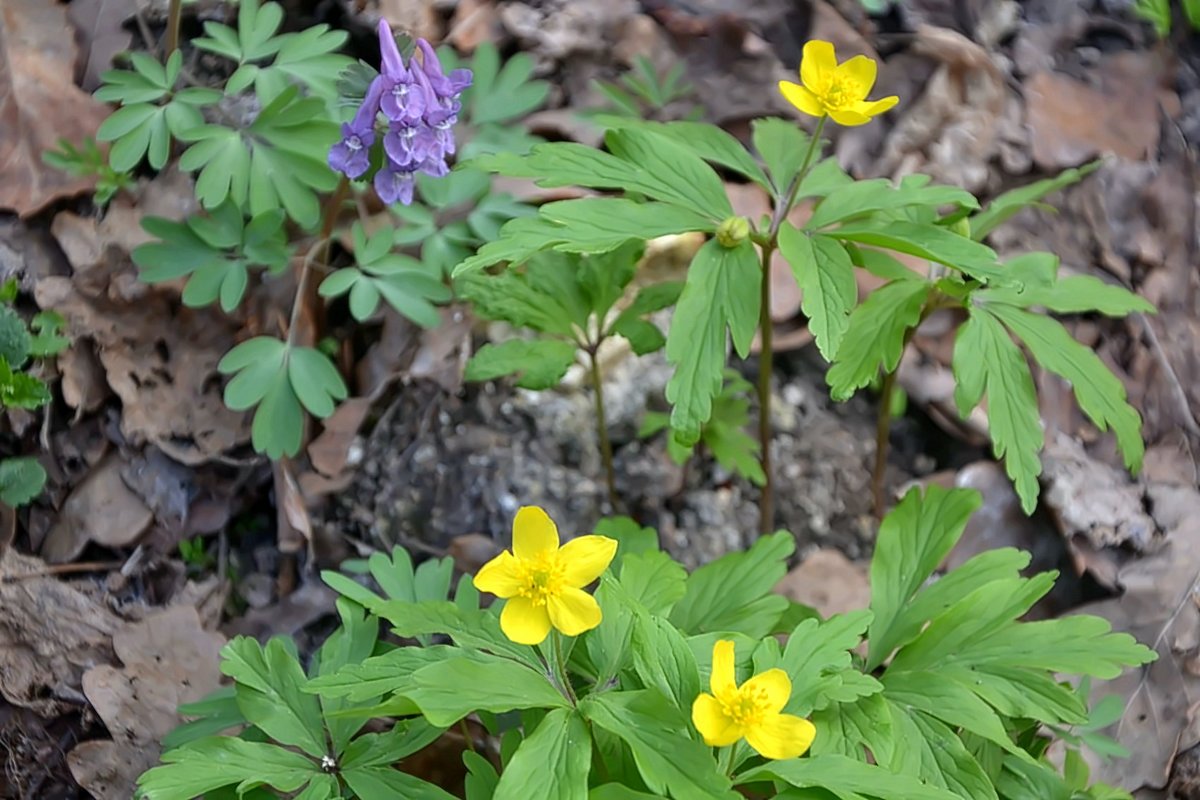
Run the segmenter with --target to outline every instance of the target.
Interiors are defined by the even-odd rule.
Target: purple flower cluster
[[[445,74],[433,49],[425,39],[418,39],[416,45],[421,54],[420,64],[414,56],[406,67],[386,19],[380,21],[379,30],[382,72],[370,85],[362,104],[351,122],[342,124],[342,140],[331,148],[328,159],[331,168],[353,179],[364,175],[369,167],[370,151],[377,138],[376,124],[380,113],[387,119],[387,130],[383,137],[385,162],[375,175],[374,184],[380,199],[386,203],[412,203],[415,174],[421,172],[437,177],[448,173],[447,157],[455,153],[453,128],[461,107],[460,94],[471,84],[471,70],[457,69]]]

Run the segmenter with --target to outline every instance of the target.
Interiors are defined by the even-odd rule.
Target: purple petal
[[[352,122],[355,130],[361,136],[368,130],[372,131],[372,142],[374,124],[380,109],[380,103],[387,80],[383,75],[379,75],[370,84],[365,97]]]
[[[470,86],[473,80],[473,74],[471,70],[467,69],[455,69],[448,75],[448,79],[452,93],[456,96]]]
[[[380,19],[378,29],[383,69],[382,73],[394,79],[408,76],[408,71],[404,66],[403,61],[391,29],[386,19]]]
[[[414,171],[407,169],[398,169],[394,164],[388,164],[376,174],[374,183],[377,194],[384,203],[389,205],[398,202],[407,205],[412,204],[414,187]]]

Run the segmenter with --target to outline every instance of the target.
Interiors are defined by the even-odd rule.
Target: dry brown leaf
[[[823,618],[867,607],[870,603],[870,586],[866,568],[861,564],[851,561],[840,551],[833,549],[821,549],[812,553],[799,565],[787,573],[774,588],[775,592],[783,595],[794,601],[814,608]]]
[[[77,49],[72,36],[63,34],[69,29],[65,7],[47,0],[5,0],[0,6],[0,208],[14,209],[23,216],[32,215],[56,199],[89,190],[95,184],[91,178],[73,176],[43,164],[42,152],[56,147],[60,137],[77,144],[94,134],[109,110],[75,85],[73,78]]]
[[[1167,533],[1160,551],[1128,563],[1118,574],[1122,596],[1087,606],[1080,611],[1108,618],[1116,630],[1128,632],[1157,651],[1158,660],[1138,670],[1128,671],[1113,681],[1093,683],[1093,696],[1099,698],[1112,693],[1128,699],[1120,722],[1106,732],[1131,751],[1131,757],[1093,765],[1092,778],[1133,791],[1144,787],[1160,789],[1166,787],[1174,756],[1200,742],[1200,732],[1190,725],[1190,711],[1200,700],[1200,678],[1191,667],[1200,648],[1200,608],[1197,604],[1197,589],[1200,582],[1200,496],[1195,487],[1158,485],[1146,489],[1155,522]]]
[[[93,92],[100,84],[100,74],[111,68],[113,56],[129,48],[131,37],[124,24],[134,15],[136,8],[134,0],[73,0],[68,7],[68,16],[74,28],[84,56],[81,60],[82,73],[79,77],[82,88]]]
[[[440,309],[441,321],[437,328],[427,329],[422,332],[419,346],[407,371],[408,377],[415,380],[427,379],[433,381],[449,394],[457,394],[462,388],[466,365],[471,353],[471,335],[474,319],[467,309],[461,305]]]
[[[291,468],[286,461],[281,460],[273,463],[273,470],[275,493],[277,504],[277,540],[280,553],[296,553],[307,547],[311,550],[312,534],[311,519],[302,493]]]
[[[0,555],[0,693],[12,704],[33,709],[45,717],[52,717],[81,703],[80,682],[84,670],[98,663],[109,663],[112,658],[111,636],[123,625],[101,599],[84,593],[72,583],[44,574],[45,564],[39,559],[24,556],[9,548]]]
[[[1098,84],[1094,86],[1056,72],[1039,72],[1026,80],[1025,89],[1033,158],[1039,166],[1049,169],[1076,166],[1094,155],[1110,153],[1133,160],[1143,160],[1159,142],[1160,70],[1150,53],[1128,51],[1109,56],[1088,72]]]
[[[70,338],[91,337],[95,342],[109,385],[122,401],[121,433],[135,446],[150,442],[174,459],[190,466],[210,460],[249,440],[249,415],[229,410],[223,403],[217,362],[235,343],[236,322],[212,310],[173,309],[166,298],[153,290],[135,304],[83,295],[68,278],[52,277],[38,282],[34,295],[40,307],[58,310],[66,319]]]
[[[491,0],[462,0],[457,3],[446,39],[459,50],[468,53],[472,52],[482,43],[495,40],[499,25],[495,3]]]
[[[313,468],[322,475],[328,478],[335,478],[343,474],[351,460],[351,451],[361,426],[371,408],[372,402],[370,398],[352,397],[342,402],[331,416],[322,421],[322,433],[309,444],[307,451]]]
[[[75,559],[90,541],[112,548],[126,547],[137,541],[150,526],[154,519],[153,513],[134,492],[127,487],[121,476],[122,460],[114,454],[102,461],[69,495],[54,526],[41,546],[41,556],[51,563],[63,563]]]
[[[123,627],[113,635],[113,647],[123,666],[97,665],[83,675],[83,690],[113,739],[84,742],[68,754],[68,763],[76,780],[99,800],[125,800],[132,796],[137,777],[157,762],[160,740],[182,721],[177,714],[178,705],[199,700],[219,686],[218,654],[225,641],[221,634],[204,630],[195,607],[174,606]]]

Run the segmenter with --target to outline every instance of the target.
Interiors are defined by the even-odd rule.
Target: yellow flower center
[[[769,701],[766,690],[762,688],[749,687],[743,686],[718,698],[720,704],[725,715],[739,725],[743,727],[751,727],[761,722],[766,713]]]
[[[521,585],[518,595],[529,599],[537,606],[545,605],[548,599],[561,593],[563,586],[563,578],[564,568],[556,551],[542,554],[532,559],[521,560],[519,565]]]
[[[862,99],[865,94],[862,90],[862,86],[855,80],[843,77],[832,77],[819,95],[826,107],[833,109],[844,108]]]

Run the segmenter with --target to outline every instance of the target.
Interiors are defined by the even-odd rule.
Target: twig
[[[290,347],[294,344],[301,311],[306,302],[314,262],[327,264],[332,242],[332,234],[341,205],[349,190],[349,180],[343,176],[326,206],[319,238],[309,250],[302,262],[295,295],[288,325],[286,344]],[[317,250],[321,251],[319,258],[317,254]]]
[[[35,578],[78,573],[108,571],[121,568],[125,562],[118,560],[116,561],[104,561],[82,562],[47,566],[35,571],[18,575],[11,575],[0,577],[0,583],[10,583]]]

